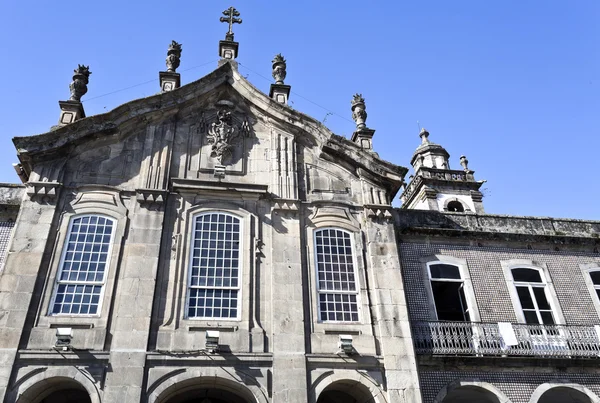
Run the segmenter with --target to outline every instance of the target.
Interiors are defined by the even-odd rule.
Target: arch
[[[356,371],[348,370],[341,370],[339,371],[331,371],[322,375],[315,380],[309,391],[309,402],[317,402],[323,393],[331,392],[335,391],[345,393],[353,397],[359,403],[389,403],[380,387],[379,383],[367,374]]]
[[[434,403],[455,403],[463,401],[472,401],[473,396],[477,396],[482,402],[487,400],[490,403],[511,403],[504,393],[503,393],[493,385],[489,383],[480,381],[475,379],[471,380],[464,380],[459,379],[452,382],[443,388],[438,394],[434,400]]]
[[[267,393],[256,379],[240,371],[232,371],[230,373],[220,368],[193,368],[177,374],[171,377],[162,377],[149,387],[148,403],[168,403],[172,399],[178,399],[182,396],[195,390],[209,389],[222,391],[229,395],[234,395],[242,401],[249,403],[268,403]]]
[[[555,382],[553,383],[545,383],[537,387],[531,397],[529,403],[550,403],[554,401],[562,403],[600,403],[598,396],[585,387],[579,384],[564,382]],[[571,397],[572,401],[562,400],[565,396]]]
[[[452,200],[448,202],[446,207],[447,211],[452,212],[464,212],[465,208],[461,202],[457,200]]]
[[[36,403],[56,391],[64,389],[76,389],[85,390],[89,396],[91,403],[99,403],[101,402],[99,389],[90,374],[83,370],[73,367],[61,367],[59,368],[51,368],[43,370],[15,385],[8,393],[8,401],[13,401],[19,403]]]

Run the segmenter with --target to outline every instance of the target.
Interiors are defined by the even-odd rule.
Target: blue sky
[[[361,91],[367,100],[368,126],[376,130],[373,146],[382,158],[406,167],[419,142],[417,121],[431,132],[430,140],[445,146],[451,155],[451,168],[459,168],[458,157],[465,153],[478,179],[486,179],[484,205],[488,213],[600,219],[600,2],[596,0],[557,1],[372,1],[287,1],[118,1],[60,2],[3,0],[0,5],[0,42],[4,60],[0,67],[4,90],[0,108],[0,182],[18,182],[10,163],[18,161],[11,137],[44,133],[59,120],[58,100],[68,99],[72,72],[79,62],[91,66],[89,90],[83,99],[87,116],[102,113],[128,101],[159,92],[158,72],[165,69],[166,50],[172,38],[184,44],[181,65],[182,85],[197,80],[216,67],[218,43],[228,28],[217,21],[222,11],[232,4],[242,13],[243,24],[234,28],[240,47],[240,70],[255,86],[267,93],[271,79],[271,59],[281,51],[289,63],[286,84],[292,85],[291,106],[324,122],[335,133],[349,137],[354,129],[350,111],[351,94]]]

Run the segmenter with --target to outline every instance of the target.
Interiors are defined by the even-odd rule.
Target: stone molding
[[[32,201],[50,203],[55,203],[58,193],[59,188],[62,187],[62,184],[58,182],[41,182],[31,181],[26,183],[26,191],[28,195]]]

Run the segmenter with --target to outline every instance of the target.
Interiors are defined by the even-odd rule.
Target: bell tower
[[[483,196],[479,189],[485,181],[475,181],[474,172],[468,168],[468,159],[464,156],[460,157],[461,170],[451,170],[449,162],[450,155],[443,146],[434,143],[429,140],[429,132],[422,128],[420,132],[421,143],[413,155],[411,163],[414,169],[414,173],[401,196],[402,208],[440,211],[484,213],[482,200]]]

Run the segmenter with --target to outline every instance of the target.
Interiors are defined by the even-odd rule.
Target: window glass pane
[[[551,309],[549,304],[546,298],[545,291],[544,287],[533,287],[533,291],[535,296],[538,307],[541,310],[549,310]]]
[[[358,289],[354,272],[351,239],[351,234],[337,229],[323,229],[315,232],[315,249],[317,272],[317,288],[319,292],[320,321],[358,321],[358,308],[357,297]]]
[[[106,264],[109,258],[108,251],[113,230],[113,221],[103,217],[93,216],[75,217],[70,223],[70,232],[64,247],[66,251],[62,260],[56,289],[52,314],[93,314],[97,313],[105,272]]]
[[[525,317],[525,320],[527,324],[539,324],[539,320],[535,311],[528,311],[524,310],[523,312]]]
[[[514,281],[533,282],[542,282],[542,280],[539,271],[537,270],[525,268],[520,268],[516,269],[511,269]]]
[[[589,272],[591,278],[594,285],[600,285],[600,270],[596,271]]]
[[[518,286],[516,287],[522,309],[534,309],[535,307],[528,287],[524,286]]]
[[[187,317],[225,318],[237,318],[238,290],[231,288],[238,288],[238,276],[239,270],[238,259],[240,246],[239,242],[240,220],[235,217],[222,213],[201,214],[195,218],[195,225],[194,236],[191,242],[191,260]]]
[[[540,312],[542,319],[543,324],[549,325],[553,325],[555,322],[554,323],[552,312],[548,311],[544,311],[546,312]]]
[[[447,279],[461,279],[459,268],[457,266],[445,264],[434,264],[430,266],[431,278],[438,279],[444,278]]]
[[[600,289],[596,289],[596,293],[599,299],[600,299]]]
[[[432,281],[431,283],[438,320],[459,321],[465,321],[469,319],[465,316],[465,311],[461,297],[461,282]]]
[[[356,284],[354,277],[354,270],[351,251],[351,245],[350,234],[340,230],[331,229],[325,230],[317,231],[315,236],[317,265],[317,275],[319,279],[318,286],[320,291],[357,291]]]

